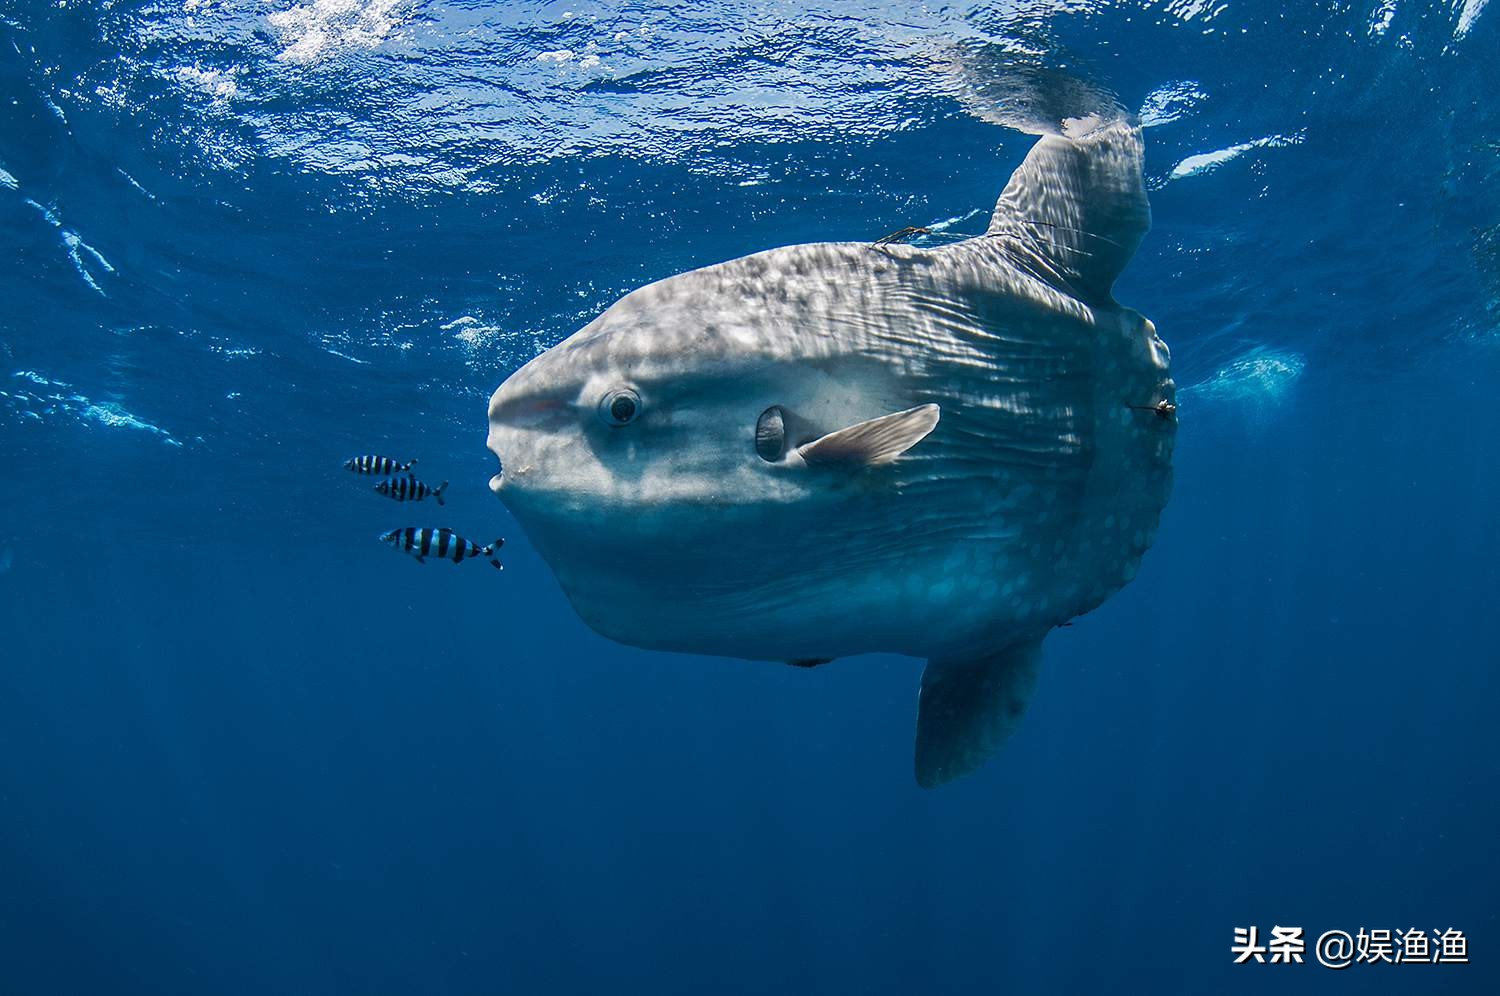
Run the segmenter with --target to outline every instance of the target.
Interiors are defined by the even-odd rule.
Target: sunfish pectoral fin
[[[1143,144],[1140,127],[1120,119],[1078,135],[1048,135],[1039,140],[1009,181],[995,209],[986,235],[1011,238],[1042,267],[1039,275],[1091,300],[1108,300],[1114,281],[1129,261],[1151,223],[1142,170]]]
[[[1031,697],[1037,679],[1040,656],[1040,639],[1019,642],[993,653],[929,660],[922,675],[915,749],[915,776],[920,787],[933,788],[975,770],[993,755],[1018,726]]]
[[[797,448],[797,453],[809,466],[868,466],[890,463],[928,435],[938,424],[941,408],[935,404],[926,404],[903,411],[863,421],[827,434]]]

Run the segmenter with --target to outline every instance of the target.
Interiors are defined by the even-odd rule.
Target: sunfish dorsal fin
[[[1037,679],[1040,656],[1040,639],[1023,641],[990,654],[929,660],[922,675],[915,750],[916,782],[923,788],[933,788],[973,771],[994,754],[1018,726],[1031,697]]]
[[[1143,143],[1139,127],[1119,119],[1075,137],[1047,134],[1036,143],[1001,194],[986,235],[1014,237],[1021,250],[1043,265],[1044,277],[1087,300],[1108,301],[1113,283],[1133,255],[1151,223],[1142,170]]]
[[[799,447],[796,451],[809,466],[829,465],[866,466],[890,463],[928,435],[939,422],[940,408],[937,404],[926,404],[899,412],[870,419],[827,434]]]

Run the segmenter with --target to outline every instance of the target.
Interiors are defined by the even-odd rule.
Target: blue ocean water
[[[0,447],[9,486],[0,521],[0,993],[810,993],[1500,991],[1497,732],[1500,446],[1500,13],[1482,0],[1086,0],[944,5],[727,0],[625,4],[392,0],[0,1]],[[911,734],[920,661],[875,655],[808,669],[633,651],[589,633],[487,485],[485,401],[506,375],[641,283],[778,244],[878,237],[908,224],[977,233],[1037,122],[1103,102],[1142,117],[1155,226],[1115,293],[1153,319],[1172,350],[1181,403],[1175,493],[1136,581],[1048,641],[1043,679],[1020,732],[982,772],[930,793],[912,782]],[[507,569],[413,565],[374,537],[433,516],[368,494],[339,464],[361,451],[420,456],[426,475],[452,480],[443,520],[476,540],[506,536]],[[1465,932],[1470,965],[1317,965],[1232,964],[1235,927]]]

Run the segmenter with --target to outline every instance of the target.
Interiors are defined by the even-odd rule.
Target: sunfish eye
[[[772,406],[764,411],[758,419],[755,432],[755,445],[757,454],[766,462],[775,462],[781,459],[785,450],[785,422],[782,410],[779,406]]]
[[[637,417],[642,407],[639,395],[633,390],[626,387],[609,391],[600,401],[599,410],[600,416],[607,424],[617,427],[626,425]]]

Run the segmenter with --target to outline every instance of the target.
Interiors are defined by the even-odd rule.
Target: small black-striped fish
[[[381,541],[409,554],[422,563],[430,555],[460,563],[465,559],[482,556],[487,557],[495,568],[504,569],[497,555],[505,540],[499,539],[487,546],[480,547],[458,535],[448,528],[407,528],[390,531],[380,537]]]
[[[364,475],[389,475],[408,472],[418,461],[414,459],[403,463],[385,456],[369,454],[349,459],[344,464],[345,469]]]
[[[398,501],[420,501],[430,494],[435,498],[440,506],[445,504],[442,493],[449,483],[445,481],[434,489],[414,477],[409,475],[405,477],[388,479],[380,482],[374,486],[374,491]]]

